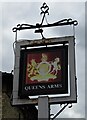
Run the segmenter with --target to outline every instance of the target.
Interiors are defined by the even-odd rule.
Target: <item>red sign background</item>
[[[61,69],[62,65],[61,67],[61,58],[62,60],[61,55],[61,51],[57,50],[56,51],[42,52],[37,52],[37,54],[35,53],[31,53],[27,54],[27,61],[26,76],[26,84],[31,84],[36,83],[36,84],[40,82],[41,83],[46,82],[44,83],[49,82],[56,82],[61,81],[61,75],[62,77]],[[44,67],[46,67],[45,70],[47,67],[45,63],[50,66],[50,69],[48,73],[48,74],[52,75],[49,77],[48,76],[48,80],[45,80],[45,78],[47,74],[44,73],[44,78],[42,80],[38,80],[38,77],[39,73],[37,70],[37,78],[33,80],[30,79],[33,78],[35,76],[34,72],[37,68],[38,66],[45,65]],[[36,68],[35,70],[34,65],[32,65],[33,62],[36,66]],[[50,77],[53,76],[56,78],[54,78]],[[41,79],[43,77],[42,75]]]

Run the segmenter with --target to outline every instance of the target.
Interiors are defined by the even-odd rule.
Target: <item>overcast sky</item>
[[[78,84],[78,100],[77,104],[73,104],[73,106],[71,109],[67,108],[61,113],[59,117],[66,118],[84,118],[85,116],[85,2],[47,2],[47,0],[46,1],[46,2],[50,9],[49,12],[49,16],[47,16],[48,23],[56,22],[62,19],[67,18],[71,18],[78,21],[78,27],[77,25],[75,29],[76,45],[76,69]],[[42,17],[40,14],[40,7],[42,6],[43,2],[5,2],[3,1],[3,3],[0,4],[0,14],[2,14],[2,23],[0,20],[0,22],[2,26],[2,31],[0,27],[0,33],[2,37],[2,42],[0,39],[0,55],[2,56],[2,60],[0,59],[0,70],[3,71],[7,72],[11,72],[12,69],[14,69],[14,61],[13,44],[15,35],[12,31],[12,28],[16,26],[17,24],[22,23],[36,24],[41,22]],[[57,37],[62,36],[73,35],[73,27],[71,26],[67,26],[69,27],[57,27],[48,29],[44,29],[44,35],[46,38],[51,37]],[[27,39],[31,40],[41,38],[41,36],[40,34],[36,34],[35,35],[34,30],[28,31],[29,30],[26,31],[18,32],[18,39]],[[51,107],[51,113],[55,113],[62,108],[57,105],[55,106]]]

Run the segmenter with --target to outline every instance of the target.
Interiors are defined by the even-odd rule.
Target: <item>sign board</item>
[[[13,105],[22,104],[37,104],[38,102],[38,100],[34,98],[30,99],[26,99],[26,97],[34,96],[47,95],[47,96],[52,95],[60,95],[56,97],[49,97],[49,103],[54,103],[52,104],[59,103],[64,103],[68,102],[70,103],[75,102],[77,101],[76,88],[76,82],[75,63],[75,54],[74,37],[72,36],[67,36],[69,37],[52,38],[37,40],[21,40],[17,41],[15,48],[15,66],[14,71],[13,90],[13,99],[12,103]]]
[[[19,83],[19,96],[23,96],[38,95],[55,94],[63,94],[68,93],[68,47],[66,44],[65,46],[47,47],[31,49],[25,49],[20,51],[20,66]]]

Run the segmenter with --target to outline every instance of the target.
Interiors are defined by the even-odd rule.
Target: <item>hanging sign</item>
[[[40,48],[21,50],[20,59],[20,65],[19,88],[19,96],[41,95],[52,94],[63,94],[68,93],[68,47],[66,44],[66,46],[48,47]]]
[[[68,36],[66,37],[52,38],[37,40],[20,40],[16,42],[15,49],[15,65],[14,69],[13,88],[13,94],[12,105],[31,104],[38,104],[38,96],[45,96],[43,95],[49,96],[49,102],[50,104],[61,103],[73,103],[77,102],[77,93],[76,80],[75,61],[75,40],[73,36]]]

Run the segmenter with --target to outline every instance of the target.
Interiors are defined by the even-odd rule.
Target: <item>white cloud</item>
[[[0,71],[2,68],[2,4],[0,2],[0,16],[1,14],[0,19],[0,57],[1,55],[0,60]]]
[[[0,0],[0,2],[42,2],[42,0],[14,0],[16,1],[12,0]],[[45,0],[45,2],[85,2],[87,0],[50,0],[52,1],[48,0]],[[43,2],[44,2],[44,1],[43,0]]]

